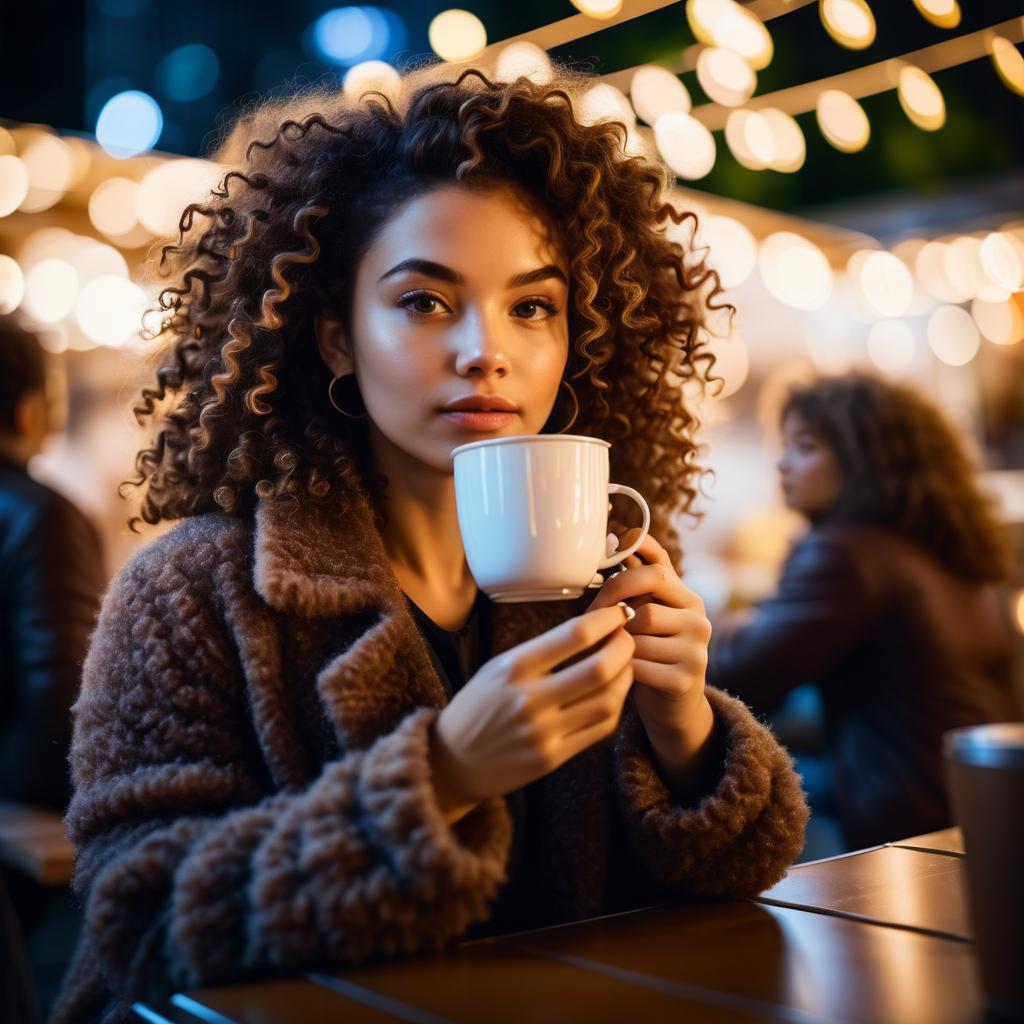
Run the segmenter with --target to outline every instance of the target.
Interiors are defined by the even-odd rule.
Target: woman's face
[[[458,445],[487,438],[539,433],[554,405],[568,354],[568,261],[546,214],[512,189],[478,191],[451,184],[410,201],[384,225],[357,268],[349,340],[334,320],[318,324],[321,352],[335,375],[354,371],[379,444],[389,444],[425,464],[451,473],[451,451]],[[477,411],[445,408],[461,399],[474,403]]]
[[[813,519],[821,516],[835,506],[841,494],[843,483],[841,468],[833,450],[806,422],[797,412],[791,412],[785,416],[782,426],[783,452],[777,464],[781,485],[787,506]]]

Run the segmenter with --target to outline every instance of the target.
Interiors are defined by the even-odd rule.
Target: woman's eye
[[[520,318],[530,320],[542,320],[555,315],[557,311],[556,307],[546,300],[532,299],[518,303],[513,309],[514,315]]]
[[[398,302],[400,306],[418,315],[425,316],[432,315],[438,312],[443,308],[447,308],[439,298],[428,293],[410,293],[401,297]]]

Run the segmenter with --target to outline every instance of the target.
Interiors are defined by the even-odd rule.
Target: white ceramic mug
[[[453,450],[454,474],[458,520],[469,567],[479,587],[495,602],[514,602],[570,599],[580,596],[595,578],[596,570],[617,565],[636,550],[650,528],[650,510],[644,498],[634,489],[609,482],[609,443],[597,438],[568,435],[531,435],[496,438],[462,445]],[[643,518],[641,535],[627,548],[606,556],[609,495],[625,494],[641,507]]]

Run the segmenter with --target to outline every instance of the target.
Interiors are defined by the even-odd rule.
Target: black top
[[[23,467],[0,459],[0,797],[64,810],[70,793],[67,759],[71,733],[70,709],[78,694],[80,670],[106,581],[98,536],[84,515],[63,496],[31,478]]]
[[[478,670],[485,660],[491,644],[490,601],[483,591],[479,591],[465,626],[455,630],[447,630],[437,624],[406,595],[406,602],[427,644],[431,659],[450,700]],[[472,929],[465,938],[477,938],[486,935],[510,931],[523,927],[518,910],[529,902],[517,898],[517,892],[528,886],[526,862],[536,859],[536,851],[527,847],[529,792],[528,788],[505,794],[513,826],[513,835],[508,864],[508,881],[499,893],[488,920]]]

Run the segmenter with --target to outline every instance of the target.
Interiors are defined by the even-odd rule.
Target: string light
[[[435,53],[445,61],[458,63],[474,59],[482,53],[487,44],[486,30],[481,20],[475,15],[468,11],[460,9],[451,9],[438,14],[431,22],[428,29],[428,40]]]
[[[840,90],[830,89],[822,92],[818,98],[816,109],[816,119],[822,134],[831,145],[842,152],[852,153],[863,149],[870,137],[870,123],[861,105],[849,94]]]
[[[739,106],[749,100],[755,91],[757,78],[750,65],[735,51],[721,47],[712,47],[702,50],[698,57],[696,69],[698,82],[710,99],[725,106]]]
[[[9,256],[0,253],[0,315],[5,315],[14,311],[21,303],[25,289],[25,282],[23,272],[18,262]]]
[[[1005,346],[1017,344],[1024,338],[1024,315],[1018,300],[1015,296],[1002,303],[992,303],[976,298],[971,304],[971,314],[981,334],[992,343]]]
[[[806,145],[803,133],[799,125],[791,115],[776,108],[761,108],[758,112],[767,121],[774,140],[775,156],[768,166],[773,170],[786,173],[796,172],[803,166],[806,158]]]
[[[980,338],[976,324],[969,313],[960,306],[944,305],[937,308],[928,319],[927,334],[930,346],[937,357],[943,362],[952,366],[960,366],[969,363],[977,353],[980,345]]]
[[[774,49],[771,36],[762,21],[754,14],[733,0],[687,0],[686,15],[691,28],[698,41],[708,46],[725,48],[735,51],[755,70],[763,70],[772,60]]]
[[[353,102],[362,102],[365,95],[367,101],[375,100],[379,103],[380,97],[366,96],[369,93],[381,93],[394,103],[402,92],[402,80],[398,71],[385,61],[375,60],[367,60],[354,65],[345,73],[342,83],[342,88],[346,97]]]
[[[676,110],[686,113],[690,111],[692,105],[690,96],[685,86],[676,75],[661,66],[647,64],[640,66],[633,74],[630,85],[630,99],[638,117],[650,125],[654,125],[661,115]]]
[[[24,164],[16,155],[2,155],[0,159],[0,217],[6,216],[18,209],[27,196],[29,188],[29,178],[28,171]]]
[[[574,7],[586,16],[601,20],[607,20],[619,14],[623,6],[623,0],[570,0]]]
[[[744,282],[754,270],[757,260],[757,244],[751,232],[739,221],[731,217],[708,215],[699,221],[698,245],[709,249],[711,267],[718,273],[721,286],[726,289],[735,288]]]
[[[543,85],[550,82],[554,74],[550,59],[544,50],[529,41],[521,40],[505,46],[499,53],[496,64],[495,75],[498,81],[507,82],[515,81],[518,77],[525,77],[536,84]]]
[[[102,182],[93,192],[89,199],[88,210],[90,221],[97,230],[110,237],[127,236],[138,224],[137,212],[139,185],[133,180],[121,177],[111,177]]]
[[[909,119],[920,128],[931,131],[939,129],[945,123],[946,113],[943,96],[935,82],[924,70],[912,65],[905,65],[899,71],[897,92],[900,104]]]
[[[955,28],[961,21],[961,11],[957,0],[913,0],[914,5],[921,14],[930,22],[941,28]]]
[[[758,260],[759,269],[766,288],[781,303],[805,311],[819,308],[826,303],[832,291],[833,277],[830,265],[821,250],[806,239],[794,233],[782,231],[768,236],[761,244]]]
[[[625,96],[620,90],[606,83],[598,83],[587,90],[580,99],[576,111],[577,119],[584,124],[594,124],[601,121],[618,121],[624,123],[628,128],[635,124],[634,110]]]
[[[25,290],[22,305],[26,312],[36,321],[43,324],[54,323],[64,318],[72,309],[79,290],[78,276],[73,266],[65,260],[53,258],[43,260],[31,267],[25,275]]]
[[[707,127],[687,113],[679,111],[671,111],[658,118],[654,126],[656,143],[661,156],[672,170],[680,177],[692,180],[702,178],[710,172],[714,165],[716,157],[716,149],[714,137]]]
[[[1024,57],[1011,41],[1001,36],[996,35],[991,40],[989,46],[990,54],[997,73],[1006,86],[1020,95],[1024,95]]]
[[[770,122],[760,112],[742,109],[731,112],[726,122],[725,135],[727,144],[737,161],[743,166],[752,170],[763,170],[774,162],[776,155],[775,139]]]
[[[900,317],[909,310],[913,296],[913,279],[909,270],[895,255],[886,251],[869,252],[860,264],[857,278],[865,300],[876,313],[888,318]]]
[[[848,49],[865,49],[875,40],[876,26],[873,14],[865,0],[820,0],[819,9],[821,19],[826,29],[835,41]]]

